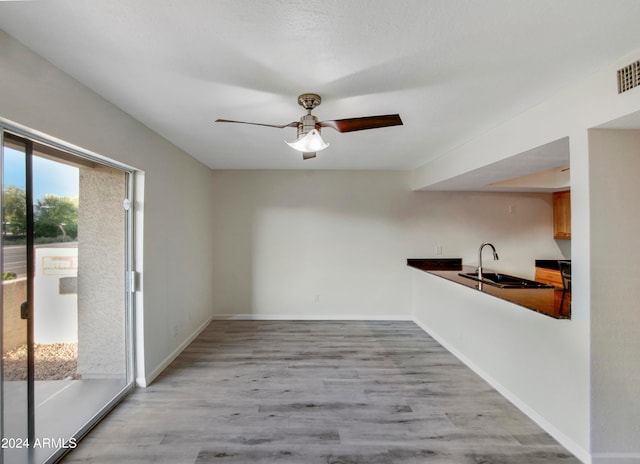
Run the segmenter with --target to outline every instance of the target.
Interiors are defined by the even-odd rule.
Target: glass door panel
[[[27,239],[28,231],[27,223],[26,172],[27,145],[4,137],[2,147],[2,351],[2,446],[0,463],[26,462],[29,442],[30,395],[29,380],[29,329],[28,318]]]
[[[130,377],[128,369],[127,294],[125,287],[127,212],[122,206],[127,194],[127,174],[123,171],[84,160],[62,161],[51,156],[41,157],[36,149],[33,162],[35,257],[34,284],[35,402],[36,440],[73,448],[76,444],[73,436],[128,385]],[[53,171],[67,180],[57,185],[49,184],[45,174]]]
[[[131,320],[131,297],[126,280],[130,266],[130,203],[128,199],[130,176],[128,172],[42,143],[5,133],[3,142],[2,255],[3,284],[2,323],[3,358],[2,365],[2,443],[7,445],[1,454],[0,463],[23,463],[36,464],[55,461],[68,450],[76,447],[78,438],[133,386]]]

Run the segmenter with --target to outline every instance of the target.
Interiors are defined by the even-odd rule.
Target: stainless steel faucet
[[[495,260],[499,260],[499,257],[493,244],[486,242],[480,246],[479,250],[478,267],[476,273],[477,271],[478,278],[481,282],[482,278],[482,273],[483,269],[482,262],[482,252],[484,247],[487,246],[491,247],[491,248],[493,252],[493,259]]]

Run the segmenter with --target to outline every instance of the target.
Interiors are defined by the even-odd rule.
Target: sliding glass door
[[[127,287],[131,264],[131,211],[129,198],[132,176],[129,171],[22,135],[4,130],[2,148],[2,261],[3,283],[2,314],[2,447],[0,463],[41,463],[55,460],[68,449],[75,447],[82,434],[133,386],[133,366],[131,312],[131,292]]]
[[[33,425],[34,398],[33,369],[33,325],[30,317],[29,288],[28,250],[27,239],[30,235],[32,218],[27,218],[28,204],[26,182],[28,178],[27,166],[31,159],[31,153],[27,144],[18,140],[8,141],[6,134],[3,138],[2,166],[3,170],[2,208],[2,404],[2,454],[6,463],[17,462],[27,462],[29,441],[34,436]],[[16,180],[11,182],[5,181],[10,177]]]

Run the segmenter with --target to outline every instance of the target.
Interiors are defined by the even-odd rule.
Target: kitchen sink
[[[482,274],[482,279],[479,278],[477,272],[470,273],[459,273],[460,276],[478,281],[490,285],[502,288],[553,288],[553,286],[515,276],[508,275],[508,274],[484,272]]]

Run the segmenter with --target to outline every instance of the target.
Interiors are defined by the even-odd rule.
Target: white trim
[[[452,346],[436,333],[416,318],[412,320],[423,330],[432,337],[448,351],[451,353],[488,383],[503,396],[554,438],[556,440],[585,464],[597,464],[592,459],[590,453],[575,442],[534,410],[508,389]],[[609,464],[609,461],[598,461],[598,464]],[[615,463],[618,464],[632,464],[622,461]]]
[[[591,464],[636,464],[640,462],[640,453],[593,453]]]
[[[343,321],[415,321],[410,315],[400,315],[396,314],[392,315],[360,316],[351,316],[345,317],[344,315],[332,314],[293,315],[271,314],[253,314],[248,313],[244,314],[213,315],[212,320],[284,320],[288,321],[303,320],[334,321],[332,320]]]
[[[150,373],[142,377],[136,377],[136,385],[144,388],[149,386],[158,376],[166,368],[180,355],[182,351],[200,335],[212,321],[214,319],[210,317],[202,324],[186,339],[168,356]]]
[[[0,117],[0,127],[19,136],[30,139],[35,142],[41,143],[82,158],[96,162],[100,164],[133,174],[137,169],[131,166],[112,159],[108,157],[70,143],[50,135],[28,127],[16,122]]]

